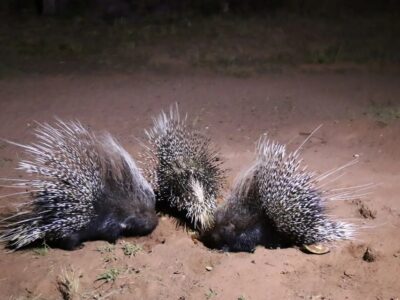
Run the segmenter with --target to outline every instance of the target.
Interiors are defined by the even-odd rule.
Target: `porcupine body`
[[[16,179],[14,186],[24,188],[27,192],[19,193],[32,199],[22,205],[18,213],[1,221],[0,241],[7,242],[9,247],[17,249],[42,241],[60,248],[71,250],[80,246],[82,242],[89,240],[105,240],[113,243],[122,235],[144,235],[149,233],[156,227],[158,220],[155,210],[155,196],[150,184],[144,179],[132,158],[108,133],[97,135],[87,129],[78,122],[64,122],[60,120],[53,126],[46,124],[39,124],[35,132],[38,142],[28,145],[16,144],[23,148],[31,160],[22,160],[17,168],[31,175],[30,179]]]
[[[328,199],[340,199],[344,197],[357,196],[357,190],[332,193],[322,190],[318,187],[321,179],[330,175],[329,174],[319,177],[305,168],[300,169],[301,160],[298,151],[287,153],[285,146],[262,138],[257,147],[257,156],[256,160],[235,185],[231,194],[226,203],[217,209],[214,227],[204,233],[200,238],[206,246],[229,251],[253,251],[257,245],[263,245],[267,247],[284,247],[294,245],[304,245],[334,241],[344,239],[351,239],[355,229],[351,224],[331,219],[326,213],[327,209],[325,205]]]
[[[162,112],[154,121],[154,126],[146,132],[150,146],[147,151],[148,173],[155,190],[158,210],[176,217],[179,223],[192,229],[201,231],[210,227],[213,222],[213,216],[216,206],[216,201],[223,183],[223,171],[220,167],[221,163],[217,153],[212,147],[209,139],[199,132],[191,128],[187,123],[187,118],[180,118],[177,104],[170,108],[169,114]]]

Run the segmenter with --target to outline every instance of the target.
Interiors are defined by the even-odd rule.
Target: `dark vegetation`
[[[400,61],[400,5],[398,1],[320,1],[306,0],[300,1],[282,0],[260,1],[216,0],[172,1],[150,0],[135,1],[131,0],[93,0],[89,1],[67,0],[9,0],[1,2],[0,51],[0,75],[47,71],[56,72],[113,70],[124,71],[134,71],[148,69],[163,71],[191,68],[211,70],[237,76],[243,76],[267,72],[277,72],[283,68],[307,65],[353,65],[377,68],[397,66]]]

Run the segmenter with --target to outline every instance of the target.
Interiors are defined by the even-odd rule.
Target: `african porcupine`
[[[344,222],[331,220],[326,214],[325,202],[329,199],[353,198],[359,196],[361,191],[367,186],[343,189],[342,192],[335,193],[321,190],[319,182],[342,168],[327,173],[318,177],[304,168],[300,169],[299,149],[294,152],[286,154],[286,146],[265,139],[260,139],[257,149],[257,158],[255,162],[236,184],[228,200],[216,210],[214,227],[202,234],[200,238],[206,246],[231,251],[253,251],[256,245],[263,245],[268,247],[311,244],[352,238],[354,231],[354,226]]]
[[[38,142],[28,145],[14,144],[23,148],[32,160],[22,160],[19,164],[19,169],[36,176],[32,179],[2,179],[17,182],[12,186],[29,189],[26,193],[16,193],[31,197],[31,201],[23,204],[21,211],[1,222],[0,241],[7,242],[9,247],[17,249],[39,241],[43,241],[64,249],[74,249],[84,241],[98,239],[113,242],[121,235],[144,235],[151,232],[157,226],[158,220],[155,210],[155,195],[149,183],[144,179],[132,158],[108,133],[97,135],[89,131],[78,122],[65,122],[58,120],[54,126],[47,124],[39,124],[35,132]]]
[[[216,200],[222,186],[223,178],[223,171],[220,167],[221,163],[217,153],[210,144],[210,139],[190,127],[187,123],[187,116],[181,120],[178,109],[178,105],[173,105],[170,109],[169,115],[163,112],[155,119],[153,128],[145,132],[150,146],[147,150],[146,159],[148,163],[148,173],[155,190],[157,203],[156,208],[160,211],[165,212],[176,217],[179,223],[200,231],[208,228],[213,223],[213,214],[216,207]]]

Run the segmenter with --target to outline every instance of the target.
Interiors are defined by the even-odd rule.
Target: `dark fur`
[[[209,248],[230,252],[253,252],[258,245],[270,248],[280,248],[289,246],[288,241],[277,234],[272,225],[265,217],[261,211],[251,207],[238,209],[238,207],[232,208],[222,207],[217,210],[215,217],[215,223],[213,227],[200,235],[200,240]]]
[[[80,230],[60,239],[56,239],[54,243],[57,247],[67,250],[72,250],[78,248],[83,242],[94,240],[104,240],[114,244],[118,238],[122,236],[141,236],[149,234],[154,230],[158,223],[158,218],[154,208],[154,195],[150,192],[140,195],[147,199],[128,199],[123,190],[118,188],[112,180],[109,180],[105,190],[105,194],[95,205],[95,212],[96,216],[85,227]]]
[[[115,243],[118,238],[122,236],[142,236],[151,233],[158,224],[158,219],[156,215],[150,212],[140,215],[139,217],[131,216],[124,219],[121,215],[104,214],[97,217],[86,226],[85,228],[66,237],[56,240],[50,244],[65,250],[73,250],[79,248],[83,242],[95,240],[104,240],[110,243]],[[125,228],[121,227],[122,222],[128,226]]]
[[[273,224],[265,215],[261,207],[257,186],[251,176],[237,183],[233,189],[230,196],[224,204],[218,207],[215,214],[213,227],[200,235],[200,240],[209,248],[230,252],[253,252],[258,245],[268,248],[280,248],[289,246],[287,239],[285,239],[275,231]]]

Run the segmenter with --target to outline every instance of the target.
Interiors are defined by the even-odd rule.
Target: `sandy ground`
[[[295,248],[270,250],[260,247],[253,254],[243,253],[232,254],[215,252],[193,242],[185,231],[175,228],[173,220],[162,217],[159,226],[149,237],[124,239],[139,245],[144,249],[131,258],[123,254],[121,240],[110,250],[104,241],[88,242],[83,249],[70,252],[54,249],[39,251],[32,249],[11,253],[0,250],[0,299],[61,299],[57,283],[62,269],[75,270],[79,284],[77,299],[333,299],[397,299],[400,295],[400,204],[399,200],[400,158],[400,81],[398,76],[355,72],[292,72],[248,78],[231,78],[207,74],[187,75],[164,74],[106,75],[33,76],[0,80],[0,137],[20,142],[30,142],[35,121],[51,121],[55,115],[63,119],[78,119],[98,130],[106,129],[116,136],[136,159],[141,148],[135,138],[143,138],[143,129],[151,126],[151,117],[174,102],[179,102],[181,111],[187,112],[195,124],[210,135],[221,150],[228,173],[228,187],[236,176],[252,160],[255,141],[264,131],[282,143],[292,141],[289,147],[293,150],[318,124],[325,124],[306,145],[303,153],[305,161],[314,171],[322,172],[345,163],[359,155],[359,163],[351,168],[336,184],[340,186],[352,186],[372,182],[377,184],[372,194],[358,201],[329,203],[333,214],[352,221],[361,227],[355,241],[338,243],[329,254],[321,256],[308,255]],[[0,177],[13,177],[20,154],[14,146],[0,142]],[[119,275],[114,282],[95,281],[100,275],[110,269],[118,270]],[[368,246],[378,253],[375,261],[369,263],[362,258]],[[16,198],[0,199],[1,211],[6,211]],[[371,211],[375,218],[364,218],[359,211],[361,206]],[[5,194],[8,190],[0,189],[0,194]]]

